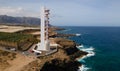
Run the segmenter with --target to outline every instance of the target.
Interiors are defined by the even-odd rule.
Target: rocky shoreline
[[[54,39],[59,45],[60,43],[61,47],[58,47],[58,52],[55,53],[51,55],[42,57],[38,57],[37,60],[36,60],[32,62],[28,64],[30,65],[26,65],[22,70],[23,71],[77,71],[82,64],[77,61],[76,58],[80,58],[85,55],[87,55],[87,53],[79,50],[76,48],[76,43],[74,41],[66,39],[60,38],[56,38]]]
[[[59,34],[56,34],[56,32],[55,32],[56,30],[64,30],[64,29],[56,29],[56,28],[53,28],[51,29],[52,36],[49,37],[52,38],[52,41],[53,41],[61,46],[58,47],[58,51],[55,53],[47,56],[44,56],[44,57],[37,57],[36,59],[35,57],[31,57],[31,56],[26,56],[19,53],[16,53],[14,54],[14,58],[12,60],[9,59],[9,55],[6,56],[8,58],[6,59],[6,63],[3,65],[1,66],[0,67],[6,68],[6,69],[2,69],[2,71],[7,71],[9,69],[10,66],[12,68],[12,67],[15,68],[14,66],[16,65],[12,65],[14,63],[17,64],[17,61],[19,61],[19,64],[18,64],[19,66],[16,67],[16,69],[13,69],[13,71],[16,71],[17,70],[17,71],[77,71],[79,69],[79,66],[83,65],[77,61],[77,58],[80,58],[88,54],[87,52],[80,51],[76,46],[79,44],[75,43],[75,42],[66,38],[62,38],[67,36],[67,37],[75,36],[73,34],[61,34],[61,36],[58,36],[58,37],[53,37],[59,35]],[[30,34],[29,33],[27,33],[29,31],[30,33],[32,33],[32,31],[36,32],[35,31],[40,31],[38,29],[35,29],[36,30],[32,29],[32,31],[30,30],[30,31],[29,30],[26,30],[23,32],[23,31],[20,31],[20,33]],[[24,66],[19,65],[19,64],[23,64],[23,61],[20,60],[25,58],[26,60],[24,62],[26,62],[26,63],[24,63]],[[1,55],[1,59],[0,60],[5,59],[6,58]],[[0,53],[3,53],[4,51],[2,51]],[[5,65],[7,65],[7,67],[4,67]],[[17,69],[17,67],[19,67],[19,70]],[[9,52],[9,54],[13,54]],[[19,33],[18,31],[17,33]],[[13,62],[13,63],[10,62]],[[35,35],[37,35],[35,34]],[[28,60],[28,59],[30,59]],[[29,62],[27,63],[27,62]],[[0,69],[1,70],[1,68]],[[53,33],[54,32],[54,33]],[[6,52],[5,52],[6,53]],[[12,57],[12,56],[11,56]],[[30,61],[29,61],[30,60]],[[16,63],[15,63],[16,62]],[[2,63],[3,64],[3,63]],[[20,67],[19,66],[20,66]],[[8,67],[8,68],[7,67]],[[7,69],[7,70],[6,70]]]
[[[56,38],[52,38],[53,41],[60,45],[58,48],[58,52],[55,53],[51,55],[43,57],[38,57],[36,61],[35,62],[31,62],[30,64],[25,67],[24,67],[22,71],[76,71],[80,68],[78,67],[83,65],[81,63],[77,61],[77,58],[81,58],[89,53],[82,51],[81,51],[76,47],[78,44],[71,40],[64,38],[58,37]],[[62,33],[63,37],[67,35],[63,34]],[[68,36],[72,36],[68,34],[67,36],[70,37]],[[33,66],[34,65],[36,66]]]

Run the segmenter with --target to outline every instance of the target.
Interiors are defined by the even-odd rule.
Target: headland
[[[2,25],[0,28],[1,31],[0,31],[2,35],[0,39],[1,43],[0,41],[0,71],[34,71],[77,71],[79,67],[81,64],[75,59],[79,58],[84,57],[82,56],[89,54],[86,52],[84,52],[77,49],[76,46],[77,44],[73,41],[62,37],[66,37],[66,35],[68,36],[67,37],[73,36],[73,34],[67,35],[67,34],[60,34],[63,36],[59,36],[59,33],[55,32],[57,30],[63,30],[58,28],[54,27],[49,28],[49,34],[50,40],[52,43],[56,43],[60,45],[57,48],[57,52],[51,54],[46,56],[41,56],[37,57],[32,54],[32,52],[30,52],[30,48],[39,41],[41,40],[37,39],[40,37],[40,28],[36,27],[32,27],[16,26],[10,26]],[[7,35],[8,36],[3,36],[5,35]],[[5,39],[2,39],[3,38]]]

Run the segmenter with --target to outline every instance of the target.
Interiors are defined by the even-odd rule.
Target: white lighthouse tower
[[[61,46],[56,43],[50,43],[49,38],[48,30],[49,26],[49,15],[50,13],[49,12],[50,10],[44,7],[41,8],[41,9],[40,20],[41,18],[40,31],[40,36],[41,34],[40,38],[40,42],[34,46],[33,45],[32,51],[34,51],[36,53],[40,53],[42,55],[47,55],[57,52],[57,46]],[[51,51],[50,49],[51,47]],[[55,49],[52,49],[53,48]]]
[[[50,49],[50,44],[48,35],[48,31],[49,19],[49,11],[51,10],[49,10],[44,7],[42,7],[41,10],[41,19],[40,30],[41,28],[40,35],[41,33],[40,40],[41,42],[37,44],[37,51],[49,51]]]

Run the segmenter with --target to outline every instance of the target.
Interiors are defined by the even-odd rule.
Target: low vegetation
[[[0,32],[0,45],[2,46],[13,47],[21,50],[25,50],[34,43],[37,42],[37,38],[36,40],[32,35],[28,34],[14,33],[10,33]],[[29,45],[29,46],[28,47],[28,45]]]

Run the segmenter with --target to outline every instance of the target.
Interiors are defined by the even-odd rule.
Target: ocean
[[[120,27],[81,27],[77,26],[71,27],[66,26],[68,27],[61,27],[67,29],[63,31],[60,31],[60,33],[77,34],[81,34],[81,36],[70,37],[69,39],[73,40],[77,43],[82,44],[82,48],[80,47],[79,49],[81,50],[86,49],[88,50],[84,50],[90,52],[94,52],[94,54],[90,56],[77,60],[83,64],[83,70],[81,71],[120,71]]]

